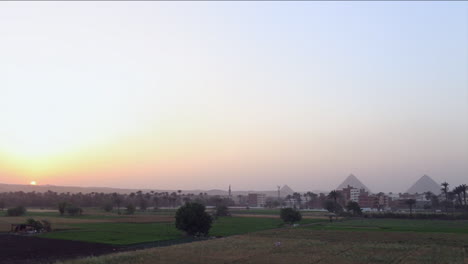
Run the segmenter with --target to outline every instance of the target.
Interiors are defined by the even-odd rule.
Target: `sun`
[[[32,181],[31,180],[30,185],[37,185],[36,181]]]

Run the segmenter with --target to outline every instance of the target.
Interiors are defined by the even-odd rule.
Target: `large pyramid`
[[[347,187],[348,187],[348,185],[358,189],[364,189],[368,192],[370,193],[370,189],[361,182],[357,177],[352,174],[351,174],[335,189],[340,190],[341,190]]]
[[[291,195],[295,192],[287,185],[284,185],[280,190],[280,195],[283,196]]]
[[[406,192],[412,194],[417,193],[421,194],[429,191],[437,195],[440,194],[440,186],[433,179],[426,175],[424,175],[410,187]]]

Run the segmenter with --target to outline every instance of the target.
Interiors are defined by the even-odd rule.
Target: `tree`
[[[219,205],[217,206],[216,207],[215,216],[218,217],[227,216],[231,216],[231,215],[227,206],[225,205]]]
[[[338,207],[337,199],[341,197],[341,195],[338,191],[334,190],[333,190],[328,194],[328,198],[330,199],[334,199],[333,200],[335,204],[335,211],[333,212],[337,213]]]
[[[332,212],[336,214],[340,212],[342,212],[343,208],[339,204],[334,202],[335,201],[329,200],[325,200],[323,203],[323,209],[324,207],[327,211]]]
[[[111,212],[113,208],[113,207],[112,203],[108,203],[110,202],[106,203],[103,205],[103,208],[106,213],[107,212]]]
[[[26,220],[26,224],[32,226],[36,232],[41,232],[44,228],[43,223],[39,221],[34,220],[33,218],[30,218]]]
[[[70,216],[74,216],[81,215],[83,211],[82,208],[72,205],[67,205],[66,210],[66,211]]]
[[[461,184],[463,185],[460,185],[461,192],[463,193],[463,198],[465,207],[467,204],[466,197],[466,193],[468,189],[468,186],[465,184]]]
[[[445,197],[445,201],[443,202],[445,209],[446,212],[448,212],[448,204],[449,206],[448,197],[448,189],[449,191],[448,186],[450,185],[446,182],[444,182],[440,185],[442,186],[441,191],[444,193]]]
[[[463,205],[462,198],[462,193],[461,186],[458,186],[454,188],[452,192],[456,197],[458,199],[456,199],[459,205],[461,206]]]
[[[2,200],[0,200],[0,207],[1,211],[3,211],[5,207],[5,202]]]
[[[16,207],[7,209],[7,216],[21,216],[25,214],[26,212],[26,208],[22,206],[18,206]]]
[[[135,213],[136,209],[136,208],[133,204],[129,204],[126,206],[126,210],[125,213],[129,215],[133,215]]]
[[[292,223],[297,222],[301,221],[302,217],[301,213],[299,211],[292,208],[283,208],[282,210],[281,208],[280,215],[281,219],[286,223],[294,224]]]
[[[444,182],[440,185],[442,186],[441,190],[444,194],[445,195],[445,199],[448,200],[448,189],[449,191],[448,186],[450,185],[446,182]]]
[[[61,216],[63,216],[63,215],[65,212],[65,210],[68,204],[66,203],[68,202],[62,202],[64,201],[58,203],[58,209]]]
[[[362,215],[362,210],[357,202],[353,201],[349,201],[347,205],[346,204],[346,208],[348,212],[352,212],[355,215]]]
[[[439,203],[438,196],[437,196],[431,192],[429,191],[425,193],[425,196],[426,200],[429,200],[431,204],[431,207],[434,211],[439,205]]]
[[[186,203],[177,210],[175,218],[176,218],[176,228],[183,231],[188,235],[192,236],[201,235],[207,235],[211,227],[212,223],[212,218],[205,210],[205,206],[201,204],[197,203]]]
[[[406,202],[405,203],[409,206],[410,211],[410,215],[412,216],[412,212],[413,206],[416,202],[416,200],[414,199],[408,199],[404,201]]]
[[[118,211],[119,216],[121,214],[120,209],[120,207],[123,201],[122,197],[117,193],[113,193],[112,196],[113,202],[116,204]]]

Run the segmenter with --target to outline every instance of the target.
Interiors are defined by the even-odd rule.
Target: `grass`
[[[283,228],[252,233],[224,238],[179,245],[128,252],[61,262],[63,264],[125,264],[130,263],[134,264],[183,263],[203,263],[207,264],[224,263],[257,263],[261,264],[274,263],[319,263],[324,264],[347,263],[355,264],[360,263],[374,263],[381,264],[400,263],[431,264],[454,263],[464,264],[467,260],[464,245],[468,245],[468,236],[464,235],[433,233],[409,233],[389,232],[384,235],[380,232],[360,231],[316,230],[297,228]],[[275,242],[281,242],[281,246],[276,246]]]
[[[88,223],[70,224],[71,230],[66,230],[42,234],[41,237],[102,243],[117,245],[126,245],[138,243],[150,242],[177,239],[183,238],[183,234],[175,228],[174,223],[125,223],[110,222],[106,223]],[[264,218],[232,217],[221,217],[214,222],[209,234],[211,236],[228,236],[281,227],[283,224],[280,219]],[[303,219],[302,224],[312,223],[321,220]]]
[[[123,245],[147,242],[168,240],[180,238],[183,234],[175,228],[173,223],[85,223],[81,224],[74,224],[71,226],[75,229],[41,234],[41,237],[58,239],[73,240],[102,243],[117,245]]]
[[[210,235],[215,236],[227,236],[246,233],[263,230],[278,228],[284,225],[281,219],[277,218],[268,218],[246,217],[222,217],[217,220],[210,231]],[[318,222],[323,222],[323,220],[303,219],[299,224],[306,224]]]
[[[449,233],[468,234],[468,220],[459,220],[455,221],[449,220],[422,220],[400,219],[354,219],[345,221],[329,223],[324,223],[317,225],[308,226],[303,228],[318,230],[336,230],[359,231],[369,231],[402,232],[415,232],[438,233]]]

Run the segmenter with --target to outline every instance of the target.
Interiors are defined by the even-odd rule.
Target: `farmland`
[[[252,233],[211,240],[131,252],[119,253],[97,257],[61,262],[67,264],[94,264],[113,263],[117,264],[132,263],[139,264],[162,263],[319,263],[458,263],[467,263],[467,251],[468,237],[464,234],[397,232],[354,231],[334,230],[317,230],[305,228],[283,228]]]
[[[115,212],[105,213],[97,209],[86,209],[83,216],[61,216],[55,211],[31,211],[24,217],[0,217],[2,231],[8,231],[10,223],[24,222],[27,218],[46,219],[53,223],[54,232],[37,235],[29,239],[47,239],[48,243],[59,243],[67,254],[61,256],[59,251],[42,261],[57,261],[68,264],[127,263],[290,263],[298,262],[319,263],[468,263],[468,221],[385,219],[362,218],[336,221],[331,223],[319,212],[305,212],[303,219],[298,227],[286,227],[279,218],[277,210],[232,210],[233,217],[220,217],[214,222],[208,239],[192,239],[185,236],[174,227],[174,210],[163,210],[156,212],[139,212],[134,215],[119,215]],[[72,252],[66,246],[69,241],[72,248],[82,248],[82,252]],[[87,244],[92,245],[101,245],[95,252]],[[103,255],[95,257],[85,257],[90,255]],[[6,263],[15,263],[8,259]],[[69,259],[78,257],[82,259]]]

